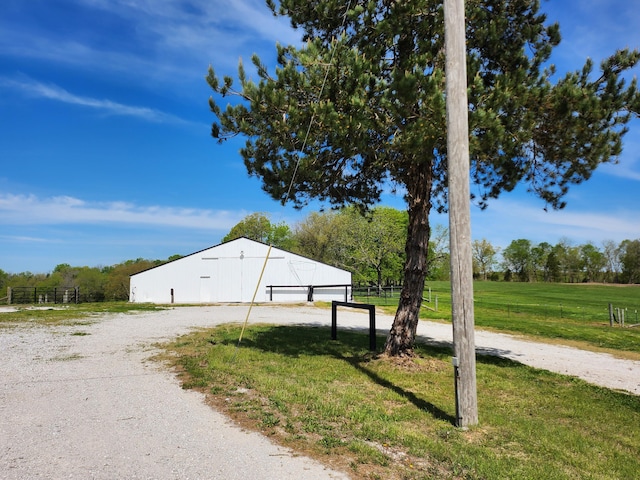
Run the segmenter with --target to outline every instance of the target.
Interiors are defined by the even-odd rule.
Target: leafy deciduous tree
[[[549,253],[545,265],[545,270],[547,273],[549,281],[557,282],[561,281],[561,272],[559,256],[559,249],[555,245]]]
[[[487,280],[489,271],[490,273],[496,261],[496,259],[499,249],[495,248],[488,240],[484,239],[480,240],[472,241],[472,249],[473,259],[479,274],[481,275],[484,280]]]
[[[2,295],[5,290],[8,283],[9,275],[9,274],[1,269],[0,270],[0,295]]]
[[[129,278],[132,275],[160,264],[160,261],[153,261],[140,258],[134,260],[129,260],[110,268],[107,280],[105,284],[105,298],[108,300],[129,300],[129,287],[130,283]]]
[[[605,258],[606,266],[606,281],[611,282],[617,282],[621,270],[620,255],[620,245],[611,240],[607,240],[603,242],[603,254]]]
[[[406,214],[390,207],[376,207],[365,218],[354,208],[345,209],[339,215],[344,221],[340,237],[340,242],[344,250],[344,264],[350,266],[357,272],[365,272],[370,269],[373,273],[373,280],[379,289],[383,286],[384,272],[397,268],[398,260],[402,257],[406,231]]]
[[[304,219],[295,225],[293,231],[297,252],[308,257],[327,264],[338,266],[336,251],[338,241],[339,231],[336,224],[337,213],[332,211],[330,212],[312,212]]]
[[[299,253],[329,264],[350,270],[355,274],[355,280],[376,283],[379,287],[387,280],[400,280],[402,276],[402,266],[404,258],[403,248],[406,234],[406,213],[389,207],[376,207],[363,216],[355,208],[346,208],[339,211],[321,212],[313,212],[305,219],[295,226],[293,235]]]
[[[620,248],[621,252],[620,259],[622,266],[622,272],[621,276],[623,281],[630,284],[635,283],[640,283],[640,239],[635,240],[626,240],[621,243]]]
[[[526,239],[519,239],[511,242],[504,250],[502,255],[505,268],[517,274],[520,281],[529,281],[531,277],[532,258],[531,249],[532,248],[531,241]]]
[[[449,229],[442,225],[438,224],[432,230],[430,237],[427,261],[427,279],[447,281],[450,280],[450,256],[449,233]]]
[[[543,281],[549,281],[549,256],[552,250],[552,246],[548,242],[543,242],[531,248],[532,260],[533,275],[537,280],[538,272],[542,272],[542,277]]]
[[[579,247],[574,246],[570,240],[565,238],[560,241],[556,246],[555,249],[559,263],[559,267],[562,273],[563,279],[565,282],[574,283],[578,281],[578,276],[581,270],[581,264],[580,251]]]
[[[234,226],[226,236],[222,239],[223,243],[243,236],[253,240],[273,245],[273,246],[287,250],[293,250],[293,240],[290,228],[286,223],[272,224],[267,214],[257,212],[247,216]]]
[[[584,281],[591,282],[598,281],[602,275],[606,264],[606,259],[603,253],[591,243],[587,243],[580,247],[580,253],[582,269],[585,276]]]

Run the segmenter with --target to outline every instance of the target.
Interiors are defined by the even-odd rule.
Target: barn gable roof
[[[167,262],[148,268],[134,274],[131,274],[130,277],[141,274],[145,272],[159,268],[174,262],[180,261],[184,259],[218,247],[222,245],[226,245],[243,240],[263,245],[269,248],[269,245],[263,242],[257,241],[249,238],[245,236],[242,236],[237,238],[208,247]],[[274,249],[304,258],[319,264],[329,265],[311,258],[296,253],[290,252],[278,247],[271,247]],[[332,268],[338,268],[337,266]]]

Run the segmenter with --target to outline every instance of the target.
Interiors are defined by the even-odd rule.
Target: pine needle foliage
[[[390,184],[401,188],[405,195],[409,217],[403,294],[387,344],[387,354],[402,355],[412,349],[426,273],[430,210],[447,210],[447,172],[443,9],[441,1],[339,0],[268,0],[274,15],[287,16],[303,34],[304,45],[277,45],[277,66],[273,72],[256,56],[251,59],[259,80],[250,80],[241,62],[236,80],[230,77],[219,79],[212,67],[206,78],[215,95],[208,102],[216,118],[211,135],[221,141],[240,135],[247,139],[241,151],[248,173],[261,179],[265,191],[275,199],[302,207],[314,198],[338,206],[352,203],[365,208],[379,201],[384,188]],[[559,74],[551,61],[552,49],[560,43],[560,25],[548,23],[536,0],[470,0],[466,1],[471,169],[475,202],[484,209],[492,199],[522,183],[552,209],[565,207],[564,197],[570,186],[588,179],[599,164],[617,161],[630,117],[638,112],[639,99],[636,81],[626,82],[625,73],[639,62],[640,52],[623,48],[602,62],[598,70],[589,59],[580,70]],[[241,99],[222,108],[219,102],[228,96]]]

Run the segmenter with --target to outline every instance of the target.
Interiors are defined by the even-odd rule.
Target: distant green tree
[[[537,279],[538,275],[541,274],[543,281],[550,281],[549,262],[549,256],[552,251],[552,245],[546,242],[542,242],[531,249],[532,259],[532,268],[534,277]]]
[[[406,226],[407,218],[406,213],[389,207],[376,207],[363,216],[360,211],[355,208],[346,208],[338,214],[340,234],[338,238],[342,254],[342,263],[354,271],[360,278],[371,281],[381,290],[385,280],[402,278],[403,251],[406,238]]]
[[[449,231],[447,227],[437,224],[433,229],[429,242],[429,247],[427,257],[428,274],[427,279],[431,280],[446,281],[450,281],[450,259],[449,236]]]
[[[100,268],[96,267],[89,267],[86,266],[77,268],[75,280],[73,286],[77,286],[79,289],[81,297],[91,301],[103,301],[105,298],[105,285],[107,281],[107,275],[102,272]]]
[[[605,281],[615,283],[619,281],[619,277],[621,270],[621,262],[620,258],[621,252],[620,245],[611,240],[607,240],[603,242],[603,253],[606,263],[606,277]]]
[[[532,268],[532,256],[531,251],[532,245],[530,240],[524,239],[519,239],[511,242],[503,251],[503,263],[506,269],[516,273],[520,281],[526,282],[531,280]]]
[[[90,267],[86,266],[80,267],[74,267],[67,263],[57,265],[48,277],[37,285],[40,288],[55,289],[68,288],[79,288],[80,294],[83,301],[102,301],[104,298],[104,287],[107,280],[107,275],[100,267]]]
[[[67,263],[57,264],[54,268],[52,273],[62,273],[68,271],[72,269],[71,265]]]
[[[496,257],[498,253],[499,249],[495,247],[486,239],[476,240],[472,242],[472,252],[475,270],[483,280],[487,280],[488,276],[496,262]]]
[[[260,242],[267,243],[271,233],[271,223],[268,215],[263,213],[254,213],[245,217],[231,229],[229,233],[222,239],[223,242],[227,242],[241,237],[245,237]]]
[[[271,232],[267,243],[287,251],[294,251],[296,247],[295,239],[289,226],[284,222],[279,222],[281,223],[271,225]]]
[[[69,263],[66,263],[56,265],[56,266],[46,280],[39,285],[41,287],[53,288],[62,287],[68,287],[75,286],[75,279],[78,271],[76,267],[72,267]]]
[[[513,272],[507,267],[504,271],[504,273],[503,278],[505,282],[511,282],[513,279]]]
[[[130,275],[135,274],[158,265],[163,262],[154,261],[139,258],[135,260],[129,260],[117,265],[112,266],[109,271],[107,277],[104,287],[105,300],[114,301],[129,300],[130,287]]]
[[[559,266],[563,276],[562,281],[570,283],[579,282],[582,268],[581,264],[580,249],[579,247],[573,245],[569,239],[564,238],[556,245],[555,249],[559,262]]]
[[[584,280],[588,282],[593,282],[601,280],[606,266],[606,259],[604,254],[596,247],[590,242],[579,247],[582,270],[585,276]]]
[[[280,248],[287,250],[291,250],[294,246],[294,242],[291,230],[286,223],[272,224],[268,214],[258,212],[248,215],[232,228],[228,234],[222,240],[224,243],[242,237],[244,237]]]
[[[345,208],[339,211],[313,212],[295,226],[294,236],[298,252],[311,258],[351,271],[356,282],[367,282],[381,287],[385,283],[399,281],[402,277],[402,266],[404,262],[404,247],[407,217],[406,213],[389,207],[376,207],[364,214],[356,208]]]
[[[338,225],[338,214],[334,211],[328,212],[312,212],[294,226],[293,234],[296,246],[296,252],[300,254],[321,262],[335,266],[341,266],[341,260],[338,256],[340,231]]]
[[[621,253],[620,257],[622,268],[621,278],[624,283],[633,284],[640,283],[640,239],[635,240],[624,240],[620,246]]]
[[[560,266],[559,253],[558,249],[554,245],[548,255],[545,263],[545,267],[546,277],[547,281],[560,282],[562,278],[561,270]]]
[[[8,285],[9,274],[1,269],[0,270],[0,297],[3,297],[5,292]]]
[[[47,280],[48,275],[43,273],[33,273],[29,271],[27,271],[14,274],[10,275],[7,281],[7,286],[16,287],[35,287],[41,284]]]

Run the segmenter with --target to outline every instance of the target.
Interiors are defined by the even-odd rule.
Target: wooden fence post
[[[610,327],[613,327],[614,325],[614,318],[613,307],[612,303],[609,303],[608,306],[609,311],[609,315]]]

